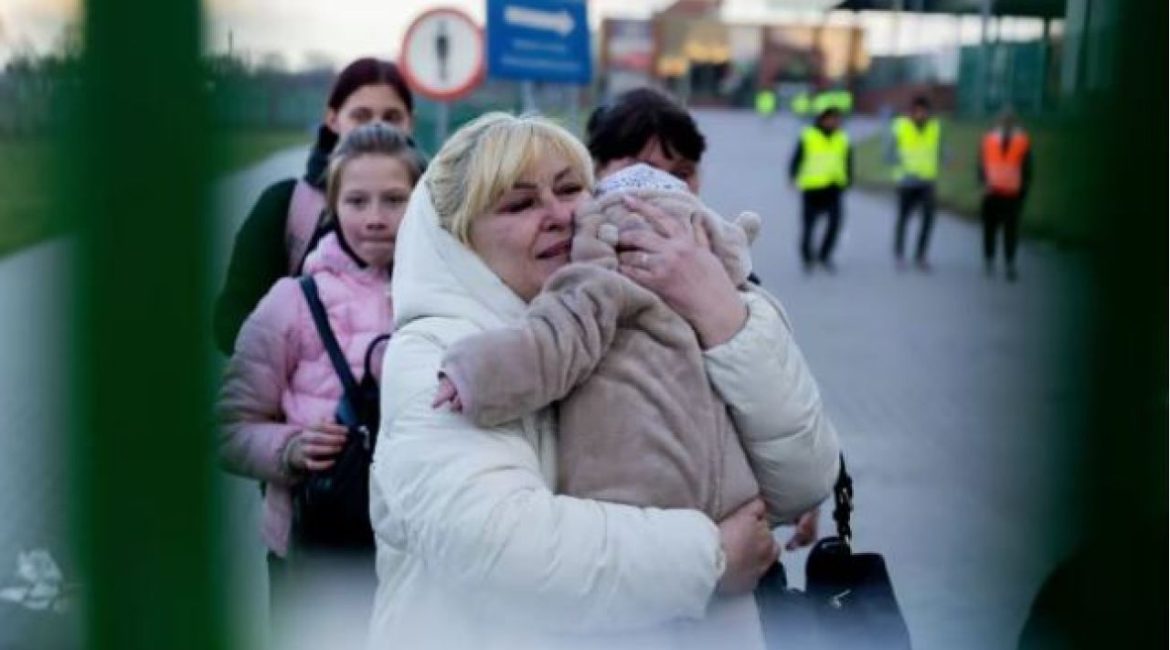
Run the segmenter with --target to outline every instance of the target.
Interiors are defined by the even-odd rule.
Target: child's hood
[[[620,233],[627,230],[651,227],[644,218],[628,208],[622,200],[622,196],[634,196],[661,209],[681,222],[692,234],[695,227],[706,227],[712,252],[719,258],[736,286],[743,286],[752,270],[750,246],[758,234],[761,224],[760,216],[753,212],[743,212],[733,221],[725,220],[707,207],[692,194],[684,191],[653,189],[628,189],[623,191],[612,192],[588,201],[576,214],[571,257],[573,262],[592,262],[611,269],[617,269],[617,256],[616,247]]]

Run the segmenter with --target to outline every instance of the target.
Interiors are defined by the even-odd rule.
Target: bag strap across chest
[[[326,351],[337,374],[343,386],[345,394],[351,401],[357,399],[358,393],[358,385],[347,360],[340,347],[339,343],[329,322],[326,310],[320,298],[316,282],[311,275],[300,276],[299,283],[306,300],[316,328]]]

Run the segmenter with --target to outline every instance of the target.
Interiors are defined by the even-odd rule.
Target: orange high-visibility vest
[[[1005,196],[1017,196],[1022,188],[1022,168],[1025,157],[1030,147],[1029,137],[1021,130],[1013,129],[1006,148],[1003,145],[1002,131],[997,129],[989,132],[984,136],[982,146],[982,165],[988,193]]]

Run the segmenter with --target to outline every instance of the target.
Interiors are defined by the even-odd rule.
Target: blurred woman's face
[[[327,110],[326,125],[340,137],[344,137],[351,131],[359,126],[373,122],[382,122],[395,127],[407,134],[412,134],[413,120],[405,102],[393,87],[387,84],[371,84],[359,88],[348,96],[339,108]]]
[[[339,227],[346,242],[357,256],[368,265],[376,267],[388,266],[393,260],[397,235],[413,185],[411,175],[406,164],[391,155],[361,155],[347,162],[339,177],[339,187],[336,210]]]
[[[585,181],[566,158],[553,152],[536,161],[526,173],[494,203],[489,213],[474,218],[470,230],[470,245],[492,271],[525,302],[532,300],[540,291],[546,280],[569,261],[573,213],[588,197]]]

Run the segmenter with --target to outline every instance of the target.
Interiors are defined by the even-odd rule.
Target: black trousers
[[[981,212],[983,225],[984,257],[987,262],[993,262],[995,258],[998,231],[1002,230],[1003,234],[1005,259],[1009,268],[1014,266],[1017,247],[1022,198],[988,194],[983,197]]]
[[[904,244],[906,227],[911,214],[915,208],[921,206],[922,221],[917,242],[916,256],[918,260],[925,260],[935,216],[935,188],[933,184],[901,187],[898,190],[898,215],[895,238],[895,254],[898,259],[904,258]]]
[[[802,193],[802,220],[801,255],[805,264],[810,264],[815,261],[829,262],[831,258],[837,239],[843,215],[842,204],[842,190],[837,186],[821,189],[807,190]],[[827,216],[828,222],[823,238],[819,246],[814,248],[813,241],[813,233],[816,223],[822,214]]]

